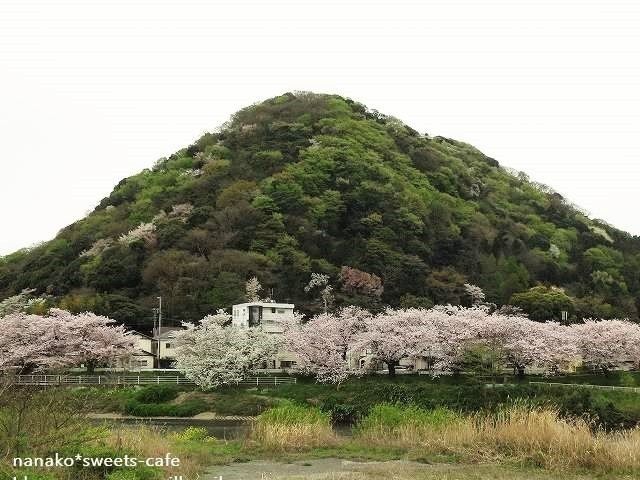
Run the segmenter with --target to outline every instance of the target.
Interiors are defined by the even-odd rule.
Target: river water
[[[106,425],[113,428],[120,426],[126,428],[130,428],[140,426],[153,427],[165,432],[172,432],[181,431],[191,426],[205,428],[210,436],[220,439],[231,440],[244,438],[248,435],[252,421],[240,420],[201,420],[185,418],[157,419],[137,419],[122,418],[120,419],[95,419],[91,422],[97,425]]]
[[[97,425],[106,425],[112,428],[117,427],[132,428],[138,426],[143,426],[156,428],[164,432],[178,432],[192,426],[206,429],[208,435],[218,439],[229,440],[243,439],[247,437],[250,431],[252,420],[211,419],[173,418],[167,419],[149,418],[151,419],[129,418],[118,418],[116,419],[94,419],[90,421]],[[334,425],[334,430],[341,436],[352,436],[351,426],[347,424]]]

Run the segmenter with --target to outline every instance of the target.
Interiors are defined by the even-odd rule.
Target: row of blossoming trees
[[[318,381],[339,383],[349,376],[362,371],[354,360],[365,362],[365,366],[384,362],[392,375],[402,359],[421,359],[425,367],[435,375],[452,372],[460,368],[470,347],[481,346],[496,353],[496,357],[522,374],[527,367],[538,367],[548,372],[556,372],[573,364],[582,363],[595,369],[606,371],[631,363],[637,366],[640,362],[640,325],[620,320],[588,320],[583,323],[565,326],[555,322],[535,322],[523,316],[490,311],[483,307],[468,308],[447,306],[429,309],[388,310],[376,315],[354,307],[346,308],[334,314],[324,314],[314,317],[307,322],[289,326],[285,336],[287,348],[298,356],[301,368],[316,376]]]
[[[198,324],[190,324],[177,336],[176,367],[204,387],[236,382],[260,367],[279,350],[286,350],[296,355],[300,368],[323,382],[340,383],[350,376],[361,374],[383,362],[391,375],[403,359],[417,360],[434,375],[449,373],[462,369],[469,348],[480,346],[492,352],[494,358],[522,373],[529,367],[538,367],[548,372],[557,372],[572,364],[582,363],[605,372],[629,364],[640,365],[640,325],[620,320],[588,320],[582,323],[566,326],[553,322],[535,322],[521,315],[493,312],[481,306],[471,308],[440,306],[429,309],[389,309],[376,315],[359,308],[349,307],[336,312],[318,315],[306,321],[298,317],[286,324],[283,336],[267,334],[256,328],[242,329],[227,327],[231,317],[223,312],[206,317]],[[72,314],[64,310],[52,309],[45,315],[30,314],[14,310],[0,319],[0,370],[11,370],[24,373],[83,365],[91,370],[96,366],[125,360],[135,352],[135,338],[110,319],[90,313]]]
[[[83,365],[91,372],[98,365],[112,365],[120,361],[126,361],[135,351],[135,339],[122,325],[114,325],[114,320],[88,312],[77,314],[54,308],[44,315],[26,313],[19,311],[14,311],[0,318],[0,371],[8,371],[16,373],[30,373],[36,371],[47,371]]]
[[[385,364],[392,375],[401,361],[407,359],[421,362],[421,366],[436,376],[462,370],[469,351],[478,347],[488,350],[492,358],[501,367],[508,364],[522,375],[528,367],[537,367],[549,373],[558,372],[572,365],[582,363],[605,372],[630,363],[637,365],[640,361],[640,326],[626,321],[616,320],[586,321],[580,324],[565,326],[555,322],[535,322],[521,315],[495,312],[481,306],[468,308],[447,306],[430,309],[389,309],[377,315],[353,306],[336,312],[318,315],[306,321],[298,317],[285,325],[283,336],[264,333],[258,328],[243,329],[227,327],[230,317],[221,311],[204,319],[198,324],[186,324],[186,329],[177,335],[176,367],[201,386],[209,388],[238,381],[258,368],[279,351],[286,350],[298,357],[298,367],[321,382],[340,383],[350,376],[363,374],[381,363]]]

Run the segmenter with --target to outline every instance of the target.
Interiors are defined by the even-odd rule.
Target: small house
[[[119,368],[123,368],[130,371],[151,370],[153,369],[155,364],[154,345],[154,340],[151,336],[132,330],[131,335],[136,341],[134,354],[129,359],[127,364],[122,364],[118,365]]]
[[[181,327],[162,327],[161,329],[155,328],[153,332],[154,334],[153,338],[154,342],[154,353],[157,359],[158,357],[160,361],[156,368],[172,368],[172,364],[175,359],[175,337],[177,332],[184,329]]]

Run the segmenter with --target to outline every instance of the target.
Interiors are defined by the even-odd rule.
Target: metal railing
[[[545,382],[541,382],[533,381],[529,384],[546,385],[556,386],[579,387],[597,389],[609,390],[624,391],[636,393],[640,393],[640,387],[630,387],[622,386],[602,385],[584,384],[574,383],[567,383]]]
[[[193,385],[195,383],[181,375],[161,375],[157,376],[139,375],[120,375],[116,376],[110,375],[78,375],[74,376],[66,375],[16,375],[13,384],[17,385],[48,386],[117,386],[166,384],[183,385]],[[237,383],[240,386],[275,386],[285,384],[295,384],[297,380],[295,377],[247,377]]]
[[[289,384],[296,384],[297,382],[296,377],[247,377],[237,383],[240,386],[271,386]]]
[[[85,386],[89,385],[93,386],[136,385],[167,384],[188,385],[193,385],[193,382],[182,376],[178,375],[147,376],[143,375],[120,375],[116,376],[110,375],[20,375],[15,377],[16,381],[14,383],[18,385],[62,386],[69,386],[78,385]]]

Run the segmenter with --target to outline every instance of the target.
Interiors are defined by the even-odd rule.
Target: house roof
[[[258,301],[256,302],[249,302],[238,304],[233,305],[233,307],[241,307],[260,306],[270,308],[286,308],[291,309],[296,308],[294,304],[285,303],[269,302]]]
[[[153,338],[156,339],[161,338],[159,339],[164,339],[171,338],[174,336],[175,332],[184,330],[184,328],[182,327],[161,327],[160,331],[158,336],[158,330],[156,327],[154,330],[154,334]]]
[[[151,356],[155,357],[155,354],[154,354],[143,349],[138,349],[137,351],[133,353],[133,356]]]
[[[153,337],[147,334],[140,332],[136,330],[131,330],[131,334],[135,336],[139,336],[148,339],[152,339]]]

